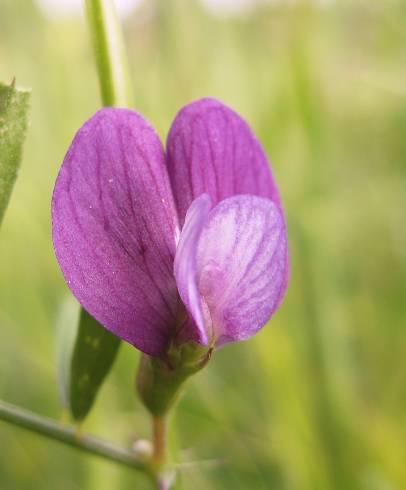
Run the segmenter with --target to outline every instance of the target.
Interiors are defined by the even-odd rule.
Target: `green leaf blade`
[[[10,86],[0,83],[0,224],[6,208],[18,173],[22,155],[22,151],[28,124],[28,117],[30,92],[16,89],[13,82]]]
[[[70,376],[72,356],[73,351],[77,336],[79,326],[78,324],[80,307],[71,295],[63,300],[60,306],[56,322],[56,363],[58,384],[60,399],[65,413],[69,413],[70,409],[69,393],[70,391]]]
[[[121,340],[106,329],[100,324],[81,307],[78,330],[72,354],[69,377],[69,407],[73,418],[77,421],[82,421],[89,413],[95,401],[98,392],[113,364],[119,348]]]

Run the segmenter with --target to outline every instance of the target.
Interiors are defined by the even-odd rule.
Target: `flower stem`
[[[157,490],[171,490],[173,483],[166,472],[167,468],[167,430],[168,426],[167,423],[168,419],[166,414],[158,416],[152,415],[152,440],[153,444],[152,467],[156,480],[156,486]]]
[[[91,454],[122,465],[135,469],[144,473],[150,477],[152,477],[150,469],[146,463],[139,461],[134,453],[124,448],[117,446],[88,434],[78,435],[76,427],[69,425],[63,425],[49,418],[41,416],[19,407],[0,401],[0,420],[2,420],[54,440]]]
[[[85,0],[87,17],[94,49],[101,92],[102,104],[105,106],[113,106],[128,107],[132,105],[132,99],[126,52],[121,27],[112,0]]]
[[[158,467],[164,466],[166,462],[167,452],[167,415],[163,415],[159,416],[152,416],[153,434],[153,460],[154,464]]]

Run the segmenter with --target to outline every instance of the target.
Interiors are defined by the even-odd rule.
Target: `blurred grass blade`
[[[70,368],[69,379],[69,405],[72,416],[75,420],[80,421],[84,419],[92,407],[99,389],[108,373],[116,357],[120,343],[120,339],[112,334],[100,324],[81,307],[78,331],[73,349]]]
[[[30,94],[29,92],[16,89],[14,81],[9,85],[0,84],[0,224],[4,215],[18,171],[22,154],[22,149],[26,133]]]

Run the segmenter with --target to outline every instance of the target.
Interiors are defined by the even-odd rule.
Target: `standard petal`
[[[192,201],[203,193],[208,193],[214,205],[226,198],[238,194],[250,194],[269,198],[280,206],[279,194],[264,150],[246,122],[234,111],[215,99],[205,98],[188,104],[177,114],[169,133],[167,143],[167,154],[168,170],[181,224]]]
[[[184,245],[183,250],[178,249],[175,263],[180,263],[184,260],[192,264],[189,274],[182,274],[181,279],[182,283],[177,279],[180,294],[197,325],[203,319],[209,342],[218,345],[228,342],[246,339],[256,333],[270,318],[281,302],[287,285],[288,265],[286,231],[283,217],[278,206],[269,199],[246,195],[240,195],[224,200],[214,207],[202,223],[197,224],[198,240],[189,240],[181,235],[181,241],[189,241],[189,246]],[[196,291],[200,297],[198,301],[191,302],[185,291]],[[189,226],[189,212],[184,229]]]
[[[53,240],[57,258],[70,289],[88,312],[115,334],[151,355],[162,355],[174,331],[178,296],[173,275],[173,261],[176,247],[177,217],[165,164],[163,148],[155,131],[140,115],[131,110],[106,108],[99,111],[78,131],[65,158],[56,182],[52,204]]]

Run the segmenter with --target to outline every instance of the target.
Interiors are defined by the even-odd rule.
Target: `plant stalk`
[[[153,433],[153,460],[154,464],[158,467],[162,467],[166,464],[167,450],[167,418],[166,415],[152,417]]]
[[[101,97],[103,106],[111,106],[128,107],[132,106],[132,96],[126,51],[123,38],[122,30],[112,0],[85,0],[87,18],[94,50],[101,93]]]
[[[64,425],[49,418],[38,415],[30,411],[2,401],[0,401],[0,420],[7,422],[35,433],[70,446],[92,455],[132,468],[151,476],[149,465],[145,462],[137,460],[135,453],[129,450],[88,434],[78,435],[77,427],[70,425]]]

